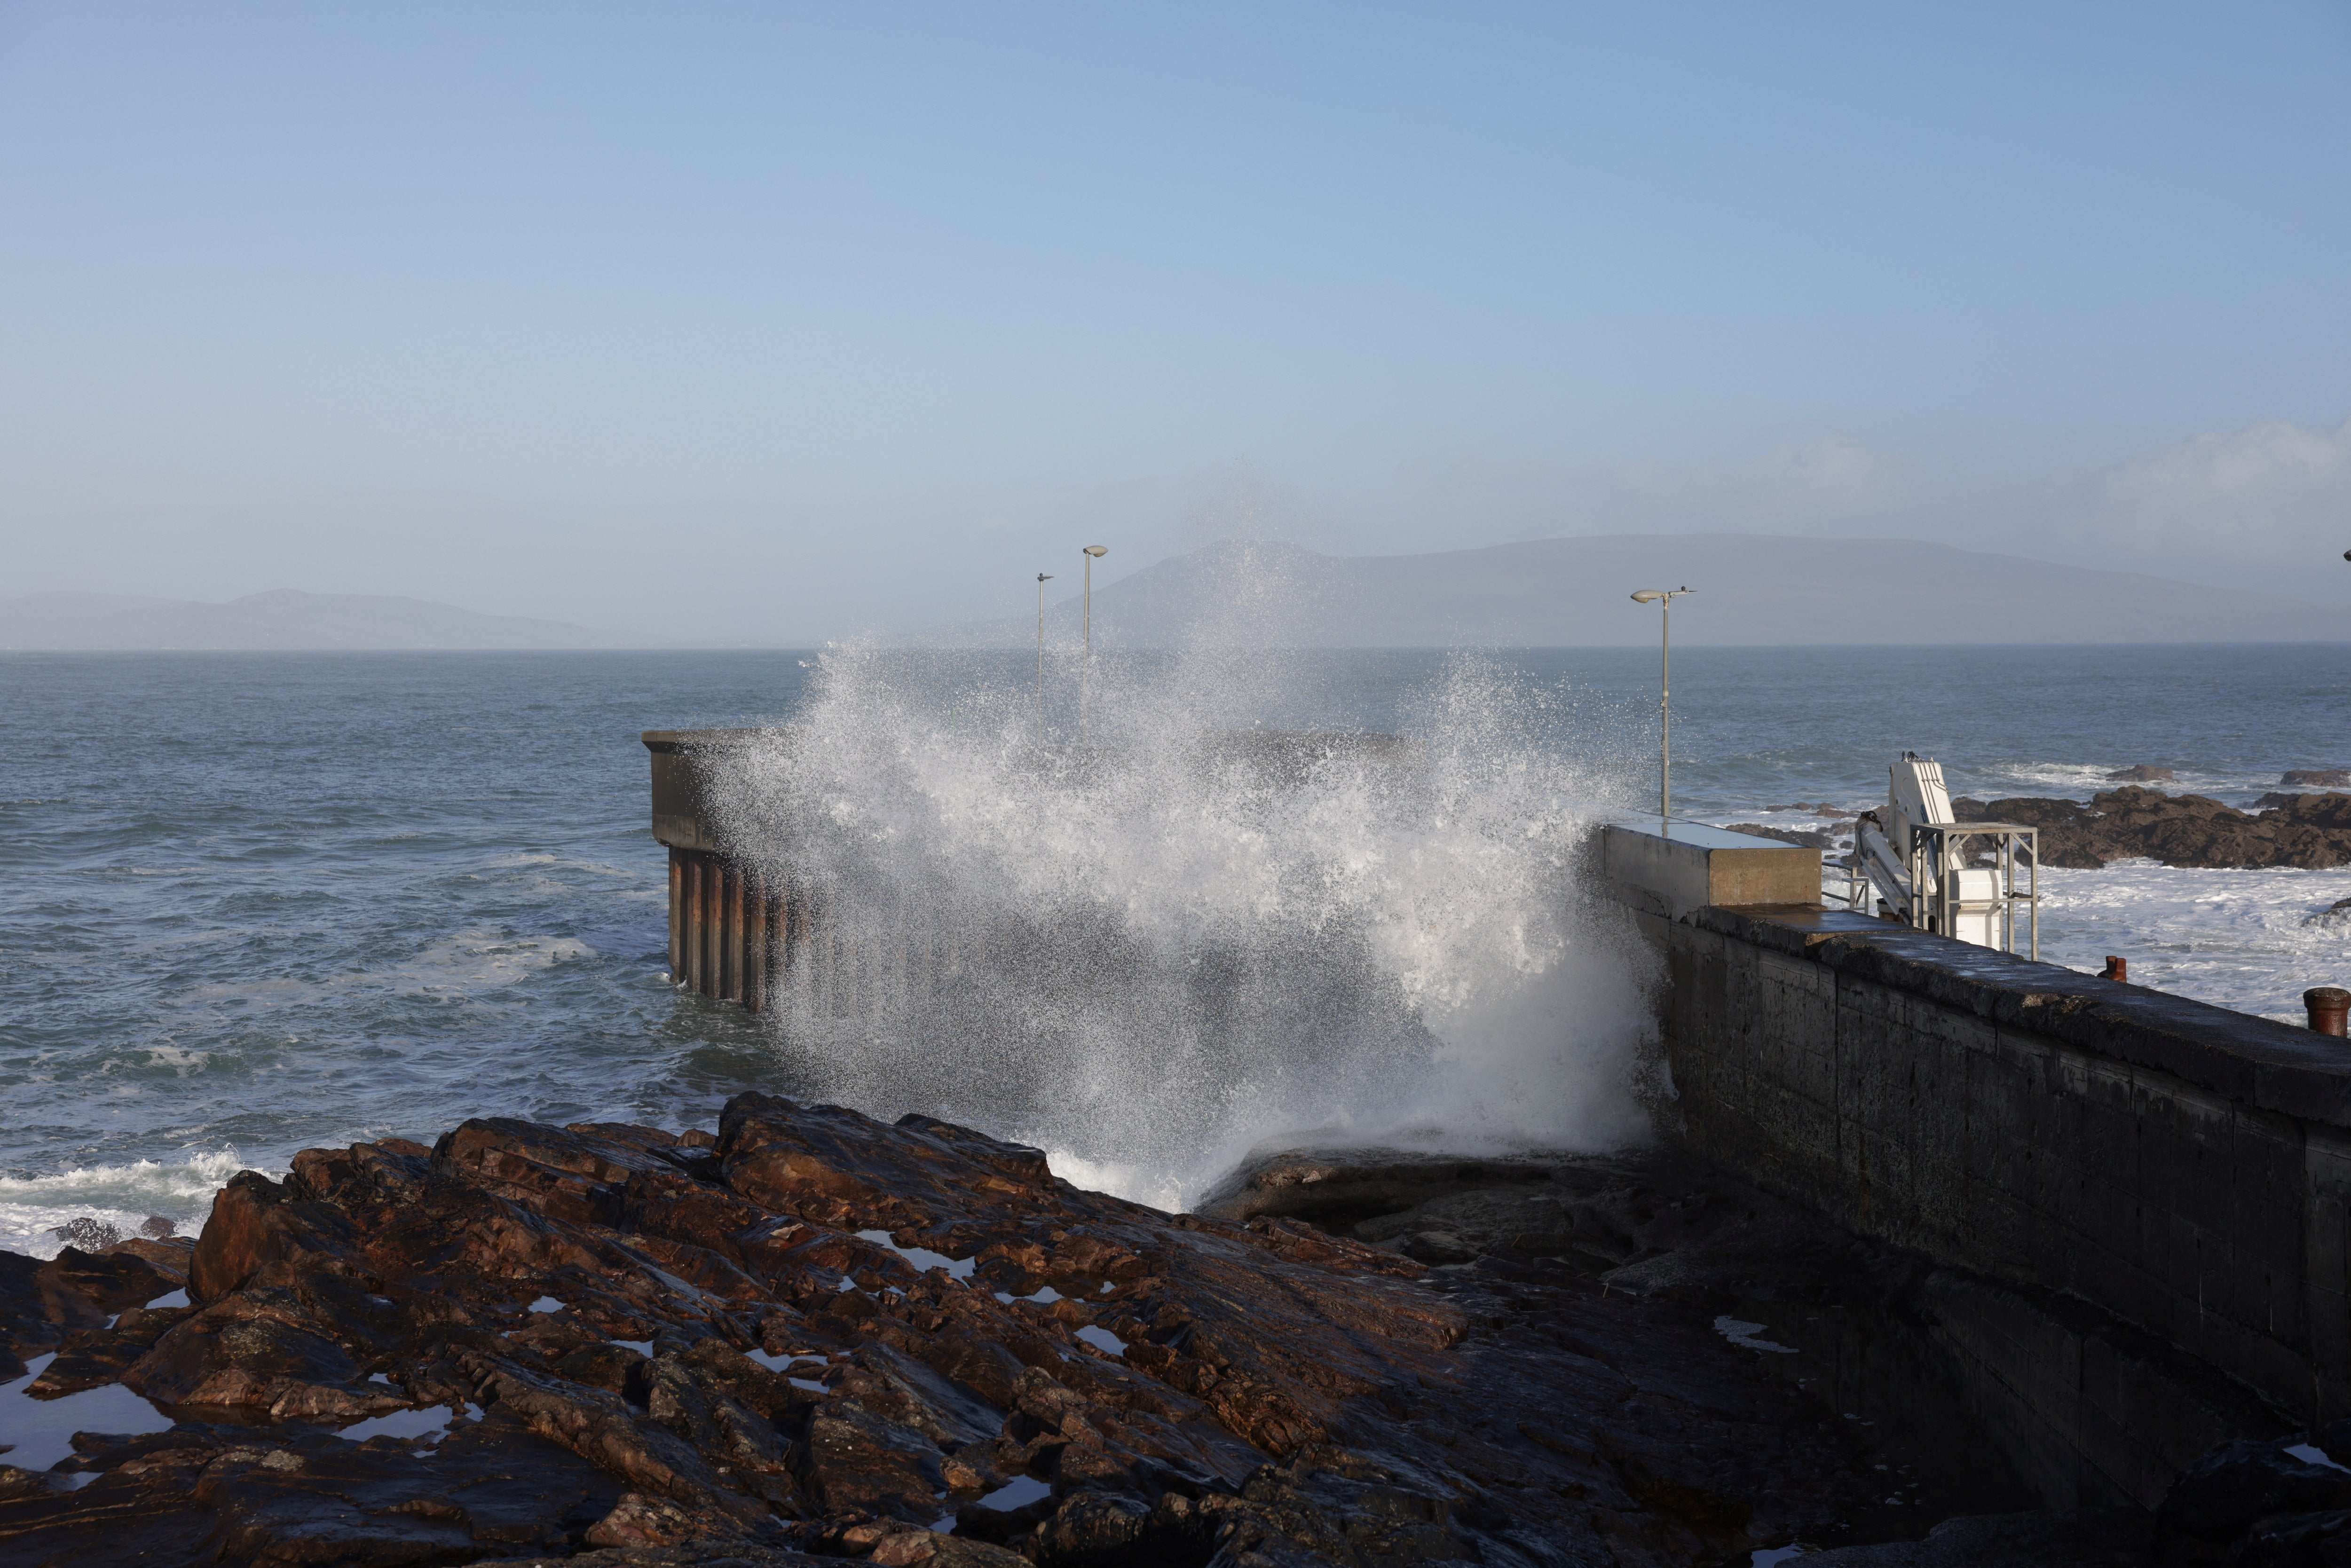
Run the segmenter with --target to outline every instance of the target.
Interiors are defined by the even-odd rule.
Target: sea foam
[[[0,1249],[44,1259],[54,1257],[66,1243],[52,1232],[76,1218],[88,1218],[111,1227],[123,1237],[136,1236],[145,1220],[159,1216],[172,1220],[181,1234],[193,1235],[200,1229],[216,1191],[246,1165],[234,1147],[225,1147],[173,1163],[141,1160],[127,1164],[77,1167],[52,1175],[25,1177],[0,1177]]]

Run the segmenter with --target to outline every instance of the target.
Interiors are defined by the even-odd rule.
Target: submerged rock
[[[430,1147],[398,1140],[299,1154],[283,1183],[244,1173],[225,1188],[184,1265],[189,1306],[136,1309],[177,1281],[140,1252],[0,1261],[0,1342],[17,1357],[57,1349],[37,1397],[120,1382],[177,1417],[166,1432],[78,1435],[55,1471],[0,1470],[0,1560],[74,1564],[574,1563],[640,1568],[860,1557],[888,1568],[1373,1563],[1719,1563],[1793,1540],[1828,1541],[1877,1492],[1851,1431],[1768,1380],[1671,1288],[1645,1299],[1632,1278],[1716,1218],[1596,1181],[1566,1207],[1550,1167],[1495,1160],[1358,1173],[1312,1195],[1327,1221],[1353,1186],[1354,1237],[1277,1211],[1317,1183],[1264,1179],[1224,1215],[1168,1215],[1057,1180],[1039,1153],[920,1115],[895,1124],[753,1093],[726,1104],[716,1134],[682,1139],[643,1127],[469,1121]]]

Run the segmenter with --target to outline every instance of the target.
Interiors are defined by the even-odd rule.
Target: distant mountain
[[[413,598],[274,591],[217,603],[124,595],[55,592],[0,600],[0,650],[496,650],[614,648],[646,645],[646,641],[549,620],[486,614]]]
[[[1560,646],[1655,643],[1659,612],[1628,600],[1635,589],[1689,586],[1698,591],[1674,603],[1673,639],[1684,644],[1892,644],[2351,641],[2351,608],[1908,540],[1714,534],[1570,538],[1413,556],[1331,557],[1286,544],[1224,541],[1147,568],[1093,594],[1093,636],[1108,646],[1180,646],[1206,642],[1309,646]],[[1035,637],[1033,617],[946,628],[905,642],[937,646],[1020,644]],[[1075,637],[1080,612],[1072,598],[1049,611],[1048,632],[1058,641]],[[2334,561],[2343,592],[2351,596],[2351,568]]]

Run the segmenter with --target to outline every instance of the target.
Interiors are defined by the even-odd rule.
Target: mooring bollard
[[[2108,980],[2127,983],[2127,961],[2120,956],[2107,955],[2105,959],[2105,967],[2100,977]]]
[[[2351,1015],[2351,990],[2335,987],[2321,987],[2306,990],[2302,997],[2308,1014],[2310,1029],[2320,1033],[2338,1037],[2346,1037],[2346,1015]]]

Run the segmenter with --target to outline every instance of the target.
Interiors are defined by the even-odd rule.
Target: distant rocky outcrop
[[[1788,804],[1770,806],[1764,809],[1772,812],[1806,812],[1822,817],[1847,821],[1855,819],[1858,814],[1855,810],[1828,802],[1810,803],[1799,801]]]
[[[2256,811],[2244,811],[2206,797],[2190,794],[2172,796],[2139,786],[2096,793],[2088,803],[2050,798],[2011,798],[1984,801],[1963,798],[1952,803],[1959,821],[2010,821],[2038,828],[2043,864],[2094,869],[2117,860],[2147,857],[2172,866],[2221,868],[2294,867],[2320,870],[2351,863],[2351,794],[2331,792],[2263,796]]]
[[[2351,788],[2351,769],[2337,768],[2332,768],[2286,770],[2282,776],[2280,782],[2283,787],[2326,789]]]
[[[2106,782],[2146,783],[2168,782],[2176,780],[2176,773],[2172,768],[2147,764],[2139,764],[2108,772],[2104,776]]]

